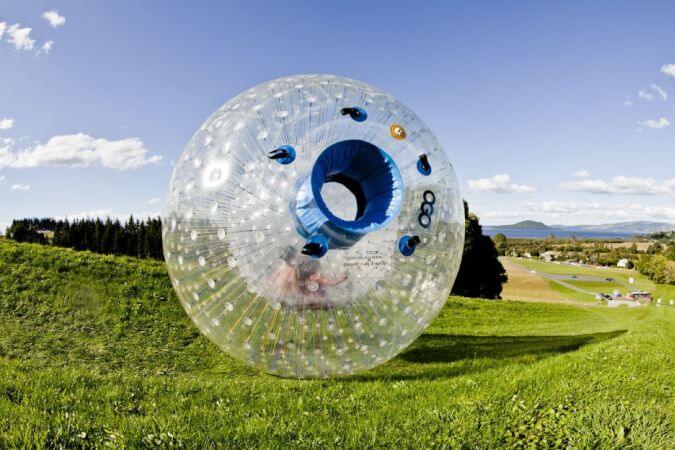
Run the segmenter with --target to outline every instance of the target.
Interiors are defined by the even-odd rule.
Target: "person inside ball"
[[[339,285],[348,279],[347,272],[337,278],[324,277],[320,271],[321,266],[318,260],[301,254],[290,245],[281,250],[280,258],[283,262],[274,283],[282,298],[281,302],[286,305],[298,307],[302,305],[308,306],[312,309],[320,309],[329,307],[326,287]]]

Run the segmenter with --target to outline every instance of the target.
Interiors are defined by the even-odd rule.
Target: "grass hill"
[[[181,446],[191,448],[390,448],[471,447],[675,448],[675,391],[671,372],[675,361],[675,307],[618,309],[452,298],[425,334],[395,360],[365,374],[342,379],[307,381],[285,380],[258,373],[225,355],[198,333],[186,317],[174,295],[162,263],[0,241],[0,448],[156,448]]]

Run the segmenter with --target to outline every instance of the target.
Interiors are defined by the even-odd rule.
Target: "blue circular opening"
[[[361,140],[345,140],[331,145],[324,150],[315,162],[311,175],[312,193],[321,212],[332,222],[345,230],[360,233],[366,233],[382,227],[397,215],[401,206],[403,194],[403,184],[399,169],[393,159],[384,151],[371,143]],[[357,211],[355,219],[350,221],[339,218],[330,211],[321,195],[321,187],[328,182],[336,182],[342,184],[356,197]]]

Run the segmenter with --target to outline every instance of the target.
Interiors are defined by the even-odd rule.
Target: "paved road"
[[[575,276],[571,275],[551,274],[543,272],[537,272],[548,278],[556,280],[584,281],[599,281],[604,282],[608,279],[605,277],[586,275],[579,275]]]

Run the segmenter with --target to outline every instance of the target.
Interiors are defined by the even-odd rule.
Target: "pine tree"
[[[112,253],[116,255],[124,254],[126,247],[126,238],[124,230],[120,224],[119,220],[115,220],[113,227],[114,227],[113,236]]]
[[[498,259],[498,254],[493,242],[489,237],[482,234],[482,229],[477,216],[469,212],[468,203],[464,201],[465,215],[465,240],[462,260],[455,284],[452,290],[453,294],[471,297],[493,298],[498,299],[502,289],[502,284],[507,281],[506,271]]]
[[[100,249],[101,253],[105,254],[109,254],[113,253],[114,227],[113,223],[110,218],[107,218],[105,223],[103,227],[104,228],[101,239],[101,244]]]

